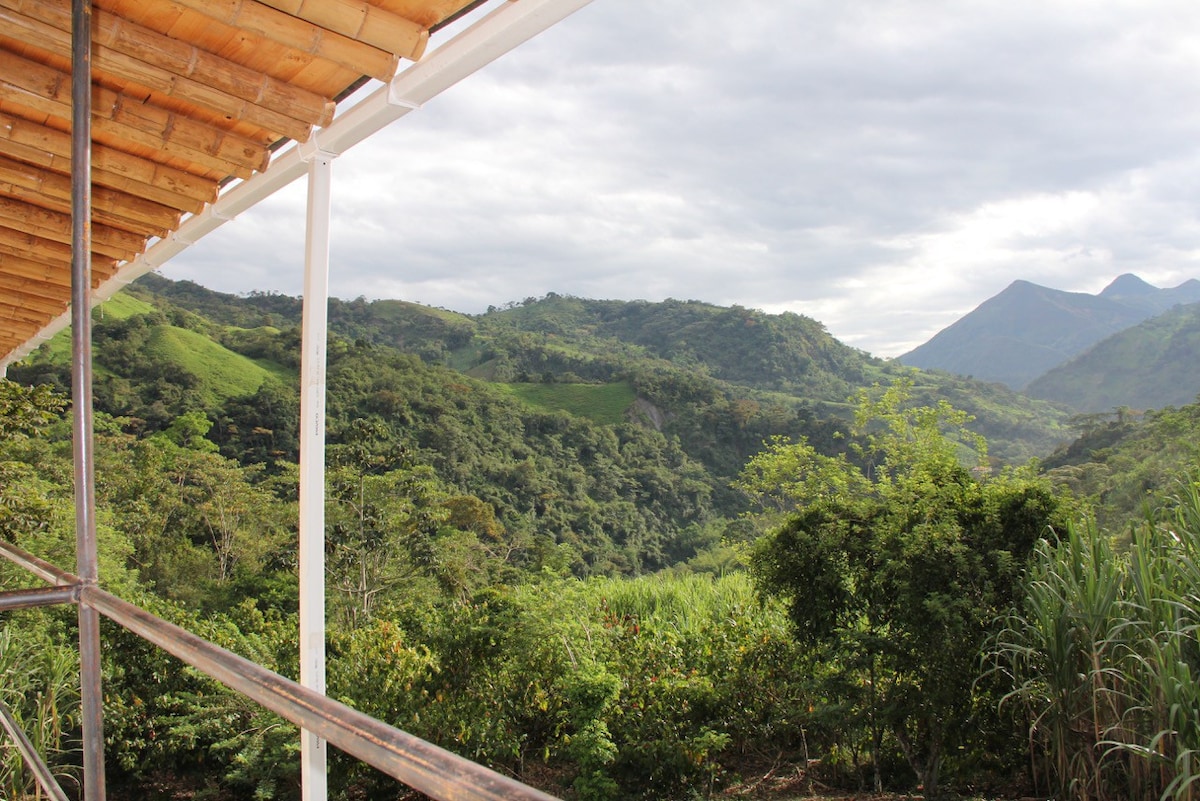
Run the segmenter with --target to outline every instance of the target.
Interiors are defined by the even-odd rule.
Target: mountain
[[[1191,279],[1176,287],[1167,289],[1158,289],[1133,274],[1124,274],[1116,279],[1100,293],[1100,297],[1108,298],[1131,307],[1142,308],[1153,315],[1163,312],[1175,305],[1192,303],[1200,301],[1200,280]]]
[[[1053,369],[1031,382],[1024,390],[1029,396],[1064,403],[1081,412],[1104,412],[1120,407],[1141,410],[1185,405],[1195,402],[1200,386],[1200,303],[1177,307],[1109,337],[1073,359]]]
[[[1128,273],[1117,278],[1098,295],[1062,291],[1019,280],[917,348],[898,358],[901,363],[921,368],[943,370],[1003,384],[1018,390],[1045,372],[1070,359],[1109,336],[1180,304],[1200,302],[1200,282],[1193,279],[1171,289],[1159,289]]]

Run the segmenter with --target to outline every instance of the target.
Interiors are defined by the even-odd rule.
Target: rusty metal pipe
[[[92,205],[91,201],[92,89],[92,0],[72,0],[71,90],[72,104],[71,139],[71,219],[73,444],[75,487],[77,570],[84,585],[98,581],[98,558],[94,477],[94,443],[92,386],[91,295]],[[106,801],[99,617],[95,611],[82,605],[78,606],[84,801]]]
[[[428,796],[445,801],[553,801],[553,797],[386,724],[249,661],[89,584],[82,587],[81,604],[90,606],[122,626],[279,715]]]
[[[0,540],[0,555],[49,583],[58,586],[72,586],[80,583],[79,577],[60,569],[54,565],[11,544]]]
[[[34,588],[0,592],[0,611],[6,611],[18,609],[33,608],[64,603],[75,603],[78,599],[78,588],[74,586],[58,587]]]
[[[69,801],[47,765],[42,759],[25,733],[19,726],[8,707],[0,700],[0,723],[7,732],[29,768],[44,791],[53,801]]]

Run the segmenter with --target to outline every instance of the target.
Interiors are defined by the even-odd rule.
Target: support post
[[[92,12],[90,0],[72,0],[72,123],[71,202],[72,246],[72,367],[74,479],[75,491],[77,572],[84,586],[98,582],[98,560],[95,513],[91,327],[91,34]],[[82,603],[78,606],[83,764],[84,772],[83,788],[85,801],[104,801],[106,795],[100,653],[99,614]]]
[[[299,573],[300,685],[322,694],[326,691],[325,646],[325,589],[324,544],[326,363],[332,155],[315,147],[315,133],[305,156],[309,164],[302,327],[300,472]],[[301,729],[301,767],[302,801],[326,801],[327,791],[326,742],[309,729]]]

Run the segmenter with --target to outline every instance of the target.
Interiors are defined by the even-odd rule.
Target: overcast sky
[[[471,313],[551,291],[591,298],[692,299],[810,315],[842,341],[880,356],[896,356],[916,346],[1018,278],[1069,291],[1098,292],[1120,273],[1133,272],[1162,287],[1200,276],[1200,2],[1183,0],[596,0],[592,4],[335,161],[331,293],[337,297],[399,298]],[[302,181],[219,230],[162,271],[224,292],[277,291],[298,296],[302,285],[304,190]]]

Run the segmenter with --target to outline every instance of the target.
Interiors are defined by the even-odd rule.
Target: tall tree
[[[909,407],[910,383],[900,382],[886,389],[860,395],[854,433],[860,442],[857,458],[816,456],[807,444],[777,441],[751,462],[741,479],[741,487],[778,505],[790,503],[795,511],[775,532],[759,541],[751,566],[763,592],[785,598],[798,639],[812,646],[830,649],[838,656],[832,677],[842,687],[861,687],[861,697],[855,699],[877,753],[886,731],[891,734],[929,796],[938,794],[942,760],[967,732],[978,656],[995,618],[1012,604],[1022,567],[1038,538],[1061,519],[1059,505],[1047,486],[1023,470],[991,478],[962,466],[961,453],[984,454],[982,442],[965,430],[968,417],[944,403],[931,407]]]

